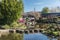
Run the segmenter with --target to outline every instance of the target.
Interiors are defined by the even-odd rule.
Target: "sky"
[[[59,6],[60,8],[60,0],[23,0],[24,6],[24,12],[27,12],[34,11],[34,7],[36,11],[41,11],[44,7],[53,8]]]

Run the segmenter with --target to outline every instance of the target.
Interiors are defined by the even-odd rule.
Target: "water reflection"
[[[24,40],[48,40],[50,39],[46,36],[40,33],[36,33],[34,34],[24,34]]]
[[[50,38],[40,33],[35,33],[33,34],[24,34],[24,40],[49,40],[51,39]],[[51,40],[58,40],[54,38],[52,39]]]

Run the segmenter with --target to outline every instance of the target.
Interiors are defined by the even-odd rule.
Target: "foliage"
[[[7,35],[2,35],[0,38],[0,40],[23,40],[23,35],[21,34],[22,35],[15,33],[11,33]]]
[[[1,27],[5,29],[11,29],[9,28],[16,29],[17,28],[26,29],[26,28],[25,24],[21,23],[14,22],[9,25],[5,24],[7,25],[2,25]]]
[[[40,25],[39,28],[41,29],[45,29],[41,31],[45,33],[43,34],[45,34],[49,37],[56,37],[56,38],[60,36],[60,29],[57,23],[56,24],[57,19],[53,18],[55,19],[51,20],[52,21],[55,23],[41,23],[46,21],[48,20],[42,19],[44,20],[40,19],[38,22],[38,24],[40,20],[41,21],[39,25]]]
[[[10,26],[12,28],[16,28],[20,25],[16,22],[13,22]]]
[[[6,24],[6,25],[1,26],[6,29],[9,29],[10,27],[10,26]]]
[[[22,0],[16,1],[18,0],[2,0],[2,2],[0,2],[0,24],[9,24],[13,23],[13,22],[18,20],[20,18],[23,11],[23,5]]]
[[[49,8],[48,7],[44,7],[42,11],[42,13],[48,13],[49,12]]]

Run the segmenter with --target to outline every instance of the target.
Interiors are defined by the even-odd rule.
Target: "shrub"
[[[6,24],[6,25],[1,26],[6,29],[9,29],[10,27],[10,26]]]

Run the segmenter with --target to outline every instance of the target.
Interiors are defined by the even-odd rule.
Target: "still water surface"
[[[46,36],[40,33],[35,33],[33,34],[24,34],[24,40],[49,40],[51,39]],[[51,40],[55,40],[57,39],[53,39]]]

